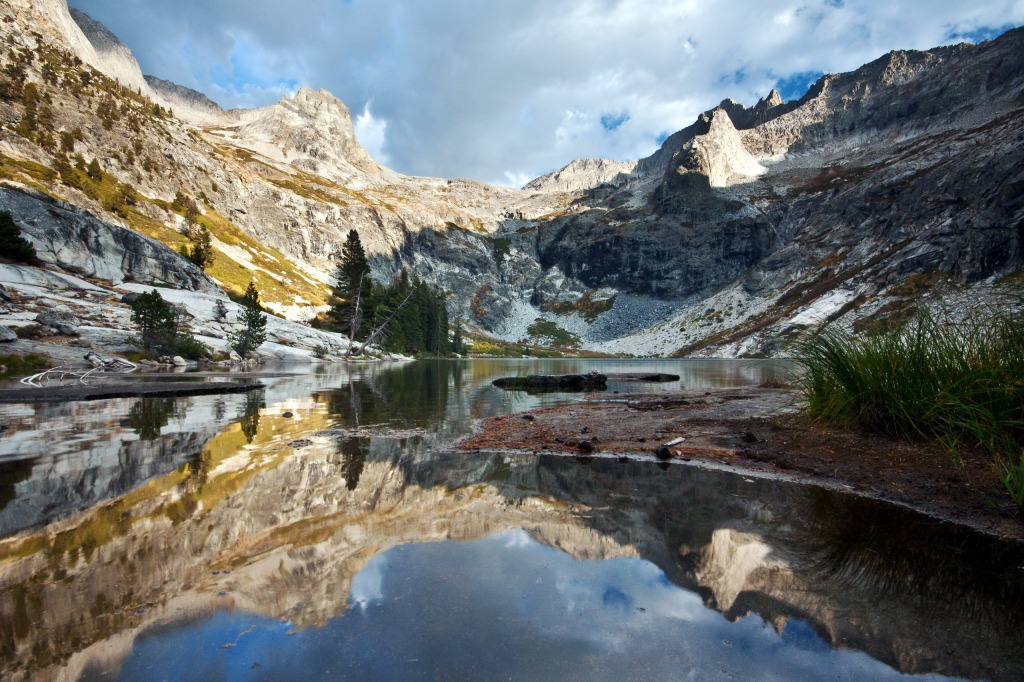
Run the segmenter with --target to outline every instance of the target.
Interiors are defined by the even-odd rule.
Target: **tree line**
[[[354,229],[349,231],[342,248],[332,288],[335,301],[328,314],[328,326],[356,342],[374,345],[384,350],[409,355],[445,355],[450,352],[461,352],[461,334],[456,323],[454,331],[448,316],[445,291],[410,275],[404,270],[388,284],[379,284],[371,281],[369,264],[358,234]]]

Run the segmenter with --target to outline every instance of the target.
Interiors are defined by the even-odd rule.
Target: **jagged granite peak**
[[[767,110],[783,104],[784,101],[777,89],[773,88],[770,92],[769,95],[759,101],[757,106],[764,106]]]
[[[744,147],[742,139],[726,108],[717,108],[708,115],[702,115],[700,122],[705,131],[686,143],[678,153],[679,161],[675,172],[697,172],[707,176],[712,187],[725,187],[757,177],[765,173],[767,169],[759,163]]]
[[[603,185],[619,186],[625,183],[629,174],[638,166],[636,161],[625,162],[602,159],[576,159],[560,169],[537,178],[524,185],[523,190],[540,191],[555,191],[570,192],[590,189]]]
[[[228,113],[237,118],[237,125],[227,126],[234,144],[260,153],[279,162],[290,164],[307,171],[317,173],[336,181],[354,183],[364,186],[367,181],[384,177],[398,177],[394,173],[378,165],[358,143],[350,112],[343,102],[325,90],[313,90],[303,85],[293,96],[286,96],[276,104],[249,110],[233,110]]]

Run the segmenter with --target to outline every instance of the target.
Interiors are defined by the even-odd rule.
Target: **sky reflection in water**
[[[804,621],[790,620],[781,634],[755,614],[732,623],[703,605],[699,595],[673,585],[656,565],[636,557],[584,562],[535,541],[525,531],[515,530],[470,543],[449,542],[402,545],[375,557],[354,578],[347,612],[319,627],[295,631],[290,624],[247,614],[223,611],[198,622],[142,636],[121,669],[121,679],[132,680],[159,676],[177,680],[244,679],[506,679],[527,680],[726,679],[749,680],[886,680],[906,677],[861,652],[832,650]],[[952,679],[927,674],[913,679]]]

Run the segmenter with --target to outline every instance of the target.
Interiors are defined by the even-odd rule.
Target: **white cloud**
[[[751,105],[782,79],[804,88],[808,73],[850,71],[892,49],[923,49],[965,38],[985,37],[993,28],[1024,24],[1024,3],[1019,0],[930,0],[926,12],[913,0],[802,0],[784,4],[750,0],[713,3],[690,0],[519,0],[514,3],[481,3],[475,0],[408,0],[272,2],[268,0],[135,0],[70,0],[72,4],[105,23],[135,51],[145,71],[200,90],[229,107],[270,103],[283,88],[300,85],[327,89],[347,103],[373,102],[373,114],[365,107],[360,140],[376,156],[386,147],[390,166],[408,174],[474,178],[502,184],[557,169],[576,157],[637,158],[654,151],[658,137],[679,130],[727,96]],[[602,116],[629,118],[611,131],[601,125]]]
[[[356,137],[359,143],[370,155],[377,162],[385,165],[389,163],[389,156],[385,153],[387,121],[375,118],[370,109],[370,102],[366,102],[362,113],[357,116],[354,122]]]

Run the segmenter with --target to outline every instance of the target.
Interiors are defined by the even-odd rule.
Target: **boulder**
[[[176,367],[184,367],[188,365],[188,363],[185,359],[180,356],[175,356],[171,359],[171,363]]]
[[[68,307],[63,305],[58,305],[36,315],[35,320],[42,325],[53,328],[60,334],[71,336],[75,336],[79,335],[79,330],[80,322]]]
[[[11,329],[5,326],[0,326],[0,342],[12,342],[17,340],[18,338],[17,334]]]

